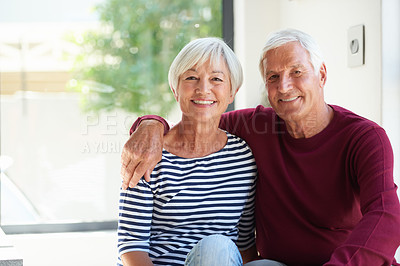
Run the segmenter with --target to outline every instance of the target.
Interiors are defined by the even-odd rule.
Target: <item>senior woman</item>
[[[254,200],[257,169],[251,150],[243,140],[218,128],[221,115],[233,100],[243,80],[241,65],[234,53],[223,41],[217,38],[201,38],[190,42],[181,50],[172,63],[168,74],[169,84],[182,112],[182,119],[165,135],[162,158],[151,174],[151,182],[142,179],[135,188],[121,189],[118,234],[119,265],[229,265],[240,265],[256,257],[254,233]],[[206,256],[199,258],[189,252],[194,248],[199,250],[203,241],[216,243],[214,251],[218,253],[218,261],[208,262]],[[219,239],[231,239],[231,250],[218,250]]]

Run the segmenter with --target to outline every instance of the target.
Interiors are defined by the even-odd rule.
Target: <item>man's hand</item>
[[[121,156],[121,175],[123,179],[123,183],[122,188],[133,187],[137,184],[142,176],[144,176],[146,181],[150,182],[150,174],[156,165],[162,158],[163,140],[164,128],[161,122],[152,119],[150,120],[145,120],[140,123],[138,127],[132,134],[130,138],[124,146]]]

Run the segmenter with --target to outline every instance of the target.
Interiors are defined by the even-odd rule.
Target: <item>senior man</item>
[[[393,178],[393,154],[390,142],[383,128],[373,122],[339,106],[327,104],[324,99],[324,88],[327,77],[327,71],[318,46],[311,36],[301,31],[289,29],[275,32],[270,35],[263,49],[260,61],[260,69],[272,108],[258,107],[225,113],[222,117],[220,127],[244,139],[252,149],[257,164],[259,175],[256,194],[256,244],[260,258],[277,261],[290,265],[398,265],[393,258],[400,243],[400,207]],[[168,123],[156,116],[146,116],[138,119],[131,129],[132,135],[124,147],[122,155],[122,173],[125,186],[134,186],[143,175],[148,179],[148,173],[161,157],[163,131],[168,130]]]

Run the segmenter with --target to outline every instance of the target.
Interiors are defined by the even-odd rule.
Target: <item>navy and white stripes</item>
[[[223,149],[215,153],[199,158],[181,158],[164,150],[162,159],[151,174],[151,180],[148,184],[143,178],[135,188],[121,191],[120,196],[120,208],[118,232],[118,244],[119,256],[129,251],[143,251],[147,252],[155,265],[183,265],[188,253],[197,242],[206,236],[214,234],[220,234],[228,236],[237,244],[240,249],[246,249],[254,244],[254,207],[255,181],[257,173],[256,165],[251,150],[243,140],[227,132],[228,139],[227,143]]]

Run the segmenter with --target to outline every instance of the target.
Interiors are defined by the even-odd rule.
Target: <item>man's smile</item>
[[[289,102],[296,100],[296,99],[300,97],[298,96],[294,96],[296,97],[292,97],[287,99],[281,99],[278,101]]]

